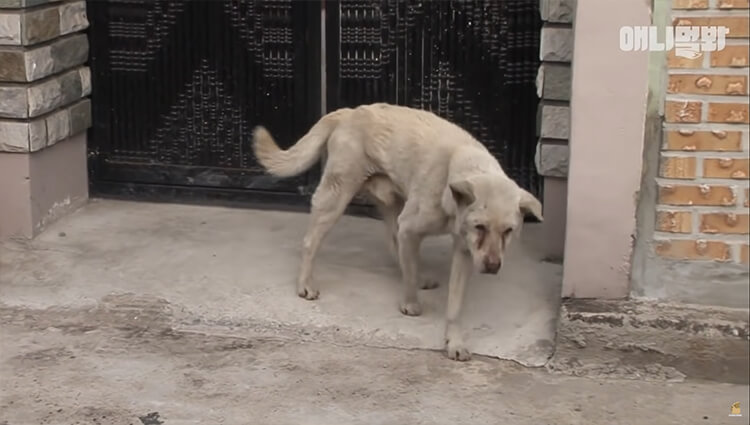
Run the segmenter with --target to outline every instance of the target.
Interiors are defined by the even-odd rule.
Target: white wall
[[[610,298],[625,297],[629,291],[629,273],[635,225],[636,203],[641,177],[642,155],[648,84],[648,52],[622,52],[619,48],[619,31],[622,26],[650,25],[649,1],[641,0],[579,0],[576,13],[571,108],[570,164],[568,186],[567,219],[563,287],[563,296]]]

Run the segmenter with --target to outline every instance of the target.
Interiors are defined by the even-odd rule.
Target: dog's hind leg
[[[321,181],[312,198],[311,213],[308,229],[303,241],[303,249],[302,260],[297,283],[297,292],[299,296],[309,300],[318,299],[319,291],[312,281],[312,267],[318,250],[323,239],[343,213],[348,205],[360,188],[364,180],[361,176],[348,173],[331,172],[327,169],[322,176]]]
[[[388,248],[396,263],[400,264],[398,237],[398,218],[404,207],[404,201],[389,178],[381,175],[376,175],[369,178],[363,187],[364,191],[374,203],[380,214],[386,229],[385,235]],[[432,289],[438,287],[439,283],[436,279],[420,276],[418,286],[422,289]]]
[[[403,207],[403,201],[398,194],[394,185],[388,177],[381,175],[372,175],[365,183],[362,190],[375,205],[382,219],[386,229],[385,235],[387,244],[394,259],[398,262],[398,247],[397,243],[398,221],[398,217]]]

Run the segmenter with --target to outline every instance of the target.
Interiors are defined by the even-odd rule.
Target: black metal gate
[[[94,124],[89,147],[92,192],[102,194],[129,194],[166,196],[277,200],[287,203],[303,202],[317,180],[317,170],[295,179],[280,181],[262,173],[250,150],[251,130],[257,124],[267,125],[283,147],[295,142],[321,116],[321,96],[325,96],[327,109],[384,101],[429,109],[466,127],[498,156],[512,178],[536,194],[540,188],[534,165],[536,98],[534,83],[538,61],[539,24],[536,0],[476,0],[468,1],[358,0],[326,1],[326,94],[321,91],[321,12],[324,2],[305,0],[158,1],[140,0],[89,1]]]
[[[269,128],[282,145],[288,145],[304,134],[320,115],[320,5],[310,1],[188,1],[110,0],[89,2],[94,124],[91,137],[90,164],[94,191],[108,192],[155,191],[162,195],[182,194],[248,198],[258,195],[283,197],[285,202],[298,198],[301,190],[309,185],[311,176],[279,181],[265,174],[255,161],[251,151],[252,127],[261,123]]]
[[[379,101],[383,101],[429,110],[462,126],[486,145],[518,184],[536,194],[541,193],[541,181],[535,167],[537,97],[535,83],[539,63],[539,43],[541,24],[538,0],[346,0],[327,2],[327,104],[329,109]]]

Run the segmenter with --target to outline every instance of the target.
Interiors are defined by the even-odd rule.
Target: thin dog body
[[[286,150],[281,150],[267,130],[260,126],[255,128],[253,146],[257,160],[271,174],[278,177],[291,177],[306,171],[319,161],[325,150],[326,158],[321,180],[312,197],[310,223],[303,241],[303,250],[297,285],[298,295],[309,300],[318,299],[319,291],[312,279],[313,262],[322,240],[358,193],[366,194],[377,207],[387,228],[388,243],[401,268],[405,292],[399,311],[408,316],[419,316],[422,310],[417,290],[432,288],[434,284],[420,280],[419,253],[421,243],[426,236],[450,233],[454,239],[447,303],[445,341],[448,357],[457,360],[468,360],[471,354],[464,344],[459,320],[466,284],[473,272],[496,274],[501,267],[504,254],[515,232],[521,226],[525,214],[531,214],[542,221],[541,203],[506,175],[499,163],[481,143],[458,126],[427,111],[380,103],[351,108],[343,108],[325,115],[297,143]]]

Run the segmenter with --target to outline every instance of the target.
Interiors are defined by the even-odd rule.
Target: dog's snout
[[[485,259],[483,263],[483,268],[482,273],[489,274],[497,274],[501,267],[502,263],[501,259]]]

